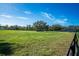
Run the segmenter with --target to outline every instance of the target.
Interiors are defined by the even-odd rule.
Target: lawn
[[[29,56],[27,55],[32,56],[48,56],[57,55],[55,56],[59,55],[57,56],[66,55],[69,48],[74,35],[73,34],[75,33],[69,32],[52,32],[54,31],[48,32],[43,32],[29,31],[24,31],[16,30],[18,31],[14,30],[0,30],[0,55],[6,55],[21,56]]]

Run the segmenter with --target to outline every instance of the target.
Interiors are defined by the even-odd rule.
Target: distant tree
[[[8,30],[10,28],[8,27],[10,26],[6,25],[2,27],[4,27],[4,29]]]
[[[76,30],[75,26],[71,25],[69,26],[68,27],[68,31],[72,31],[70,32],[76,31]]]
[[[79,26],[70,25],[69,27],[68,25],[68,31],[73,31],[71,32],[79,31]]]
[[[79,32],[79,26],[77,26],[75,27],[77,32]]]
[[[5,26],[2,26],[0,23],[0,30],[4,30],[5,28]]]
[[[57,31],[59,31],[63,29],[63,27],[61,25],[57,24],[51,26],[52,28],[52,30]]]
[[[14,26],[10,26],[9,29],[12,30],[18,30],[20,28],[16,25],[12,25]]]
[[[42,21],[38,21],[34,23],[33,26],[36,31],[44,31],[48,30],[48,24],[47,26],[46,22]]]
[[[53,26],[48,26],[48,31],[53,31]]]
[[[0,29],[1,31],[1,27],[2,27],[0,23]]]
[[[32,26],[31,25],[27,25],[26,28],[26,30],[32,30]]]
[[[33,24],[33,25],[22,26],[14,25],[10,26],[6,25],[4,26],[0,24],[0,30],[26,30],[35,31],[33,30],[38,31],[66,31],[75,32],[75,31],[79,32],[79,25],[75,26],[75,25],[64,26],[57,24],[55,24],[51,26],[47,25],[47,23],[43,21],[38,21],[34,23]]]

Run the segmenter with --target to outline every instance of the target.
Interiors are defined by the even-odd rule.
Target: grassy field
[[[52,55],[50,56],[55,55],[60,55],[58,56],[62,55],[66,55],[69,48],[71,42],[73,38],[73,33],[65,32],[42,32],[28,31],[21,31],[7,30],[0,30],[0,55],[7,55],[22,56],[29,56],[27,55],[34,56],[44,56],[49,55],[47,56]]]

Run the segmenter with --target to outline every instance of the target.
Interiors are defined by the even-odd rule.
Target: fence
[[[74,36],[74,37],[71,43],[70,47],[68,51],[67,56],[79,56],[79,51],[78,40],[76,32]]]

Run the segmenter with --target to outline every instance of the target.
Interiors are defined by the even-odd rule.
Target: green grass
[[[42,32],[28,31],[21,31],[7,30],[0,30],[0,55],[8,55],[23,56],[29,56],[27,55],[32,56],[44,56],[49,55],[47,56],[52,55],[50,56],[55,55],[66,55],[69,48],[71,42],[73,38],[73,33],[65,32]]]

